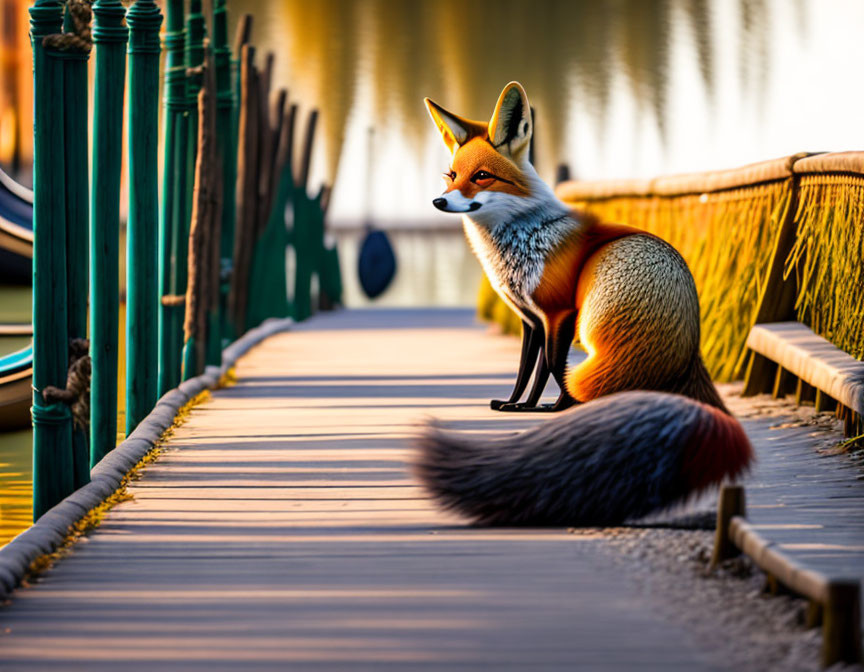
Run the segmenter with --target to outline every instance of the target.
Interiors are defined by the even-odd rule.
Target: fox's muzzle
[[[457,213],[472,212],[477,210],[481,207],[482,203],[476,200],[469,199],[463,196],[459,191],[453,190],[444,194],[444,195],[434,199],[432,203],[438,209],[445,212]]]

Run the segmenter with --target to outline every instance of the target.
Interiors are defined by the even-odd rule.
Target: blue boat
[[[33,231],[33,192],[18,183],[6,173],[0,170],[0,283],[25,285],[32,283]]]
[[[0,431],[24,428],[30,425],[30,412],[32,388],[33,358],[32,344],[13,353],[0,357]],[[0,336],[8,335],[17,336],[32,334],[32,327],[28,325],[0,325]]]
[[[0,169],[0,283],[26,285],[32,283],[33,231],[33,192],[19,184]],[[30,426],[30,411],[32,390],[33,353],[31,345],[0,358],[0,432]],[[21,337],[32,336],[32,324],[0,324],[0,337]]]

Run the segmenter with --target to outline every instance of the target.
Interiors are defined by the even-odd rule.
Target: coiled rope
[[[73,31],[48,35],[44,37],[42,43],[44,47],[50,48],[61,51],[77,51],[85,53],[89,53],[92,47],[91,22],[92,17],[91,0],[66,0],[66,11],[71,19]]]
[[[70,406],[75,428],[83,430],[89,426],[90,410],[90,395],[91,361],[89,353],[89,340],[77,337],[70,342],[70,361],[65,389],[52,386],[45,387],[42,393],[43,399],[49,403],[60,402]]]

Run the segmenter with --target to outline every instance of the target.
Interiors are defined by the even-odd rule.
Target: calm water
[[[11,432],[0,432],[0,546],[30,525],[32,517],[32,432],[28,429]],[[31,318],[31,290],[27,287],[0,286],[0,323],[28,323]],[[0,356],[27,346],[29,338],[0,338]],[[125,372],[122,364],[125,358],[124,339],[120,337],[118,389],[125,389]],[[125,400],[120,396],[118,413],[118,427],[123,428]],[[125,307],[121,304],[121,324],[125,318]]]
[[[564,162],[581,178],[635,178],[736,166],[806,150],[841,150],[862,147],[859,112],[864,102],[864,92],[851,75],[864,25],[864,3],[856,0],[561,0],[470,2],[460,0],[229,0],[234,19],[244,10],[256,16],[253,38],[261,62],[266,51],[275,52],[274,86],[284,86],[303,111],[317,105],[321,112],[311,187],[336,180],[330,215],[331,226],[354,225],[368,215],[387,228],[406,225],[456,226],[456,220],[436,212],[429,203],[442,190],[441,174],[449,160],[421,101],[426,95],[463,116],[486,120],[503,85],[514,78],[524,84],[537,114],[537,156],[540,175],[551,182],[557,164]],[[366,133],[371,126],[377,131],[370,157]],[[428,301],[422,293],[411,301]]]
[[[30,430],[0,433],[0,546],[29,525],[32,517],[31,493],[32,487],[31,443],[32,437]],[[0,323],[28,323],[31,319],[31,292],[29,287],[18,287],[0,286]],[[0,339],[0,356],[16,351],[29,343],[29,338],[7,337]]]

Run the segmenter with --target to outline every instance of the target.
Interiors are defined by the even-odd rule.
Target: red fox
[[[512,81],[503,89],[488,124],[459,117],[426,98],[425,103],[453,158],[445,177],[446,191],[432,203],[442,211],[462,213],[465,233],[497,294],[521,317],[523,324],[522,352],[515,385],[509,400],[491,402],[492,408],[503,411],[563,410],[576,403],[621,391],[639,389],[679,393],[726,411],[701,358],[699,308],[695,284],[686,263],[674,248],[659,238],[634,228],[604,223],[584,212],[571,211],[539,177],[527,157],[533,129],[528,97],[520,84]],[[567,354],[576,334],[589,357],[567,374]],[[552,406],[537,406],[551,372],[562,393]],[[519,403],[536,366],[535,382],[525,402]]]
[[[421,434],[413,470],[438,503],[483,524],[538,525],[614,525],[661,510],[711,486],[743,474],[752,460],[752,448],[742,427],[727,411],[701,359],[698,297],[692,275],[678,252],[663,240],[636,229],[604,223],[584,213],[571,211],[538,176],[527,157],[532,131],[530,108],[524,89],[514,81],[504,88],[488,124],[460,118],[426,98],[427,107],[453,156],[444,193],[432,203],[443,211],[463,213],[464,230],[494,289],[523,320],[522,354],[514,390],[508,401],[492,401],[492,408],[504,411],[563,410],[577,403],[587,402],[534,429],[500,439],[446,432],[430,424]],[[576,332],[589,357],[567,374],[567,354]],[[550,407],[536,407],[551,371],[562,392]],[[525,403],[519,403],[536,363],[534,384]]]

